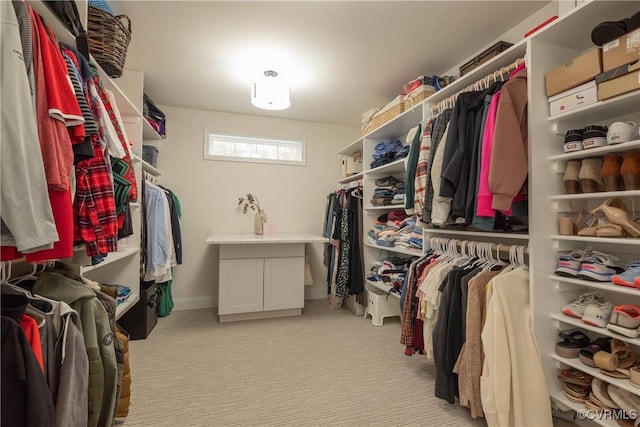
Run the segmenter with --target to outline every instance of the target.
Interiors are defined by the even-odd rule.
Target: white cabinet
[[[304,304],[304,289],[301,285],[304,280],[304,257],[269,257],[268,250],[263,258],[225,259],[221,258],[219,267],[220,271],[219,306],[218,315],[294,309],[301,309]]]
[[[218,313],[221,321],[293,315],[301,314],[304,303],[304,244],[300,243],[265,245],[225,245],[220,247],[219,264],[219,272]]]
[[[264,258],[264,311],[293,309],[302,307],[304,302],[304,287],[300,286],[300,283],[304,283],[304,257],[284,257],[280,258]]]
[[[308,234],[284,234],[275,236],[218,234],[208,237],[206,242],[211,245],[219,245],[218,315],[221,322],[262,318],[301,315],[304,305],[305,244],[316,242],[327,242],[326,238]]]
[[[235,313],[242,313],[263,311],[264,279],[264,258],[250,258],[248,259],[221,259],[219,266],[219,303],[218,314],[223,315]]]

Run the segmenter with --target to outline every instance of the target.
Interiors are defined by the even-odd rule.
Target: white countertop
[[[328,239],[321,236],[305,233],[279,233],[272,236],[268,236],[252,234],[213,234],[206,239],[206,244],[268,244],[291,243],[303,243],[324,242],[328,242]]]

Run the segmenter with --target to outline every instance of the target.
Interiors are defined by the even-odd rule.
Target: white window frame
[[[273,164],[299,166],[306,166],[306,144],[304,139],[299,139],[276,137],[269,137],[249,135],[241,135],[231,132],[216,132],[205,129],[203,145],[204,151],[204,159],[208,160],[227,161],[252,163]],[[296,161],[244,157],[236,156],[228,156],[214,155],[209,153],[209,140],[211,135],[218,136],[228,139],[234,140],[238,142],[243,142],[257,144],[263,143],[271,145],[276,144],[299,144],[299,148],[301,152],[301,161]]]

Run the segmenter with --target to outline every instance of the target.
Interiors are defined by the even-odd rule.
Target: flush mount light
[[[273,70],[266,70],[260,78],[253,82],[251,92],[251,101],[253,105],[259,108],[267,110],[282,110],[290,107],[290,90],[287,84],[279,77],[277,72]]]

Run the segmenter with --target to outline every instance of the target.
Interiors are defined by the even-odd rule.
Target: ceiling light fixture
[[[252,84],[251,97],[251,101],[253,105],[259,108],[267,110],[284,110],[290,106],[290,88],[274,70],[265,70],[263,75]]]

